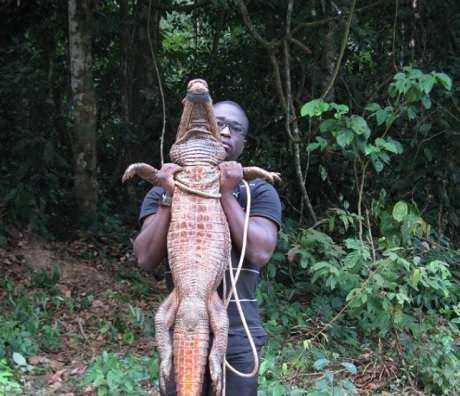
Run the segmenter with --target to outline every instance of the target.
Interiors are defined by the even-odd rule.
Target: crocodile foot
[[[125,171],[122,177],[122,182],[124,183],[132,178],[136,175],[145,180],[153,184],[157,183],[156,182],[156,175],[158,170],[151,166],[145,163],[134,163],[129,166]]]
[[[243,170],[243,175],[244,179],[249,180],[255,179],[256,178],[260,178],[264,179],[270,183],[272,184],[281,182],[281,180],[280,173],[272,172],[270,172],[258,167],[244,167]]]

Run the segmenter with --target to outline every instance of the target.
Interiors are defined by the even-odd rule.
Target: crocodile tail
[[[209,343],[209,332],[207,328],[205,331],[181,332],[174,332],[174,361],[176,385],[176,394],[179,396],[200,396],[203,388],[204,376],[207,362]]]

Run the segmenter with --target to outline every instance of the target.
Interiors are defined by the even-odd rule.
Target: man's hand
[[[161,187],[171,196],[173,196],[174,190],[174,174],[182,170],[182,167],[176,164],[172,163],[165,163],[156,175],[156,184]]]
[[[222,195],[232,194],[235,188],[236,188],[243,178],[243,169],[240,163],[233,161],[227,161],[219,164],[218,166],[220,170],[220,190]]]

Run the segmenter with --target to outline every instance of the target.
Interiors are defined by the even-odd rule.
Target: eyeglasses
[[[245,130],[244,129],[240,124],[226,121],[225,120],[217,119],[217,125],[221,131],[223,129],[226,127],[228,127],[231,132],[239,134],[244,134]]]

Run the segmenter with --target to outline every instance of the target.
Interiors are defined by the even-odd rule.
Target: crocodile
[[[171,219],[167,237],[167,249],[174,289],[160,306],[155,316],[156,340],[160,355],[160,387],[163,395],[174,367],[177,396],[197,396],[201,394],[207,361],[214,395],[222,395],[224,361],[227,343],[229,322],[224,304],[217,291],[230,260],[231,240],[228,223],[219,199],[220,173],[218,166],[227,157],[214,113],[207,82],[199,78],[188,82],[186,95],[183,101],[183,110],[175,141],[170,150],[170,160],[181,167],[175,175],[175,186],[171,208]],[[155,185],[158,170],[146,163],[134,163],[127,168],[122,178],[123,182],[136,175]],[[246,181],[259,177],[272,183],[279,180],[279,174],[256,167],[243,167],[243,176]],[[209,347],[211,331],[213,335],[212,347]]]

